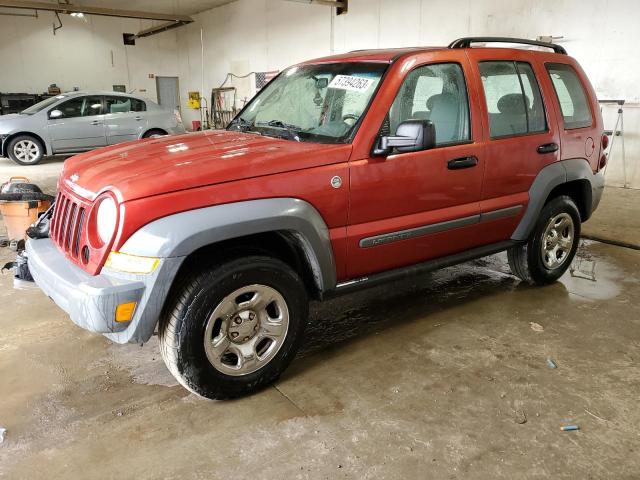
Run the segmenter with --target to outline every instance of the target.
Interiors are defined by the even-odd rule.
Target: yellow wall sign
[[[191,91],[193,92],[188,92],[189,97],[188,102],[188,107],[192,109],[199,109],[200,107],[200,93],[196,91]]]

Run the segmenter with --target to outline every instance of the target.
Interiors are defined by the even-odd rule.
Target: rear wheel
[[[210,399],[227,399],[249,394],[273,382],[288,365],[299,348],[307,322],[308,302],[306,291],[300,278],[289,266],[279,260],[263,256],[249,256],[202,268],[188,268],[182,276],[183,282],[176,290],[160,326],[160,340],[162,356],[170,371],[182,385],[194,393]]]
[[[512,248],[507,251],[508,259],[511,270],[517,276],[528,283],[541,285],[551,283],[563,275],[569,267],[576,253],[579,241],[581,227],[580,214],[574,201],[568,196],[555,197],[545,205],[541,212],[535,227],[527,243]]]
[[[144,138],[148,138],[156,136],[163,136],[168,134],[164,131],[159,129],[153,129],[143,133],[145,134],[141,137]]]
[[[21,165],[34,165],[39,163],[42,159],[45,152],[44,147],[40,141],[34,137],[29,135],[20,135],[10,140],[10,141],[7,147],[7,152],[10,158],[15,162]]]

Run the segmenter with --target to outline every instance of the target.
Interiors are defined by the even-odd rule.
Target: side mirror
[[[430,120],[407,120],[398,125],[395,135],[391,136],[384,136],[379,138],[378,145],[374,148],[373,155],[389,155],[395,150],[400,153],[418,151],[434,148],[436,137],[435,125]]]
[[[63,113],[59,110],[55,109],[49,112],[49,118],[51,119],[55,119],[63,117]]]

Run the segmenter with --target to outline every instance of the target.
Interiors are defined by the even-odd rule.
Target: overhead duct
[[[328,6],[336,8],[336,14],[339,15],[348,12],[348,0],[287,0],[293,2],[313,5],[317,5]]]

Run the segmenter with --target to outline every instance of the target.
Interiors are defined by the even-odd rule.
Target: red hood
[[[109,189],[116,194],[121,202],[168,192],[225,182],[346,161],[350,153],[350,146],[298,142],[236,132],[220,131],[208,131],[198,133],[149,139],[100,149],[69,158],[65,163],[61,181],[77,194],[91,201],[101,192]]]

